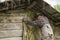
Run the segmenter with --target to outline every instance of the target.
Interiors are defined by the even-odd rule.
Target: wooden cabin
[[[26,18],[31,17],[33,20],[33,16],[36,15],[33,13],[38,13],[42,14],[47,17],[48,17],[52,26],[54,32],[54,36],[55,40],[60,40],[60,26],[59,28],[60,24],[60,13],[53,8],[47,3],[43,1],[41,2],[38,0],[36,3],[36,0],[31,1],[33,0],[26,0],[28,1],[24,0],[26,1],[22,0],[24,1],[20,0],[16,1],[18,0],[12,0],[10,1],[11,0],[8,1],[0,2],[0,40],[34,40],[32,32],[33,27],[32,29],[30,28],[33,26],[27,25],[30,26],[29,30],[26,25],[27,24],[23,24],[25,23],[21,20],[26,17],[28,17]],[[37,30],[38,31],[41,29]],[[38,35],[37,37],[39,38]],[[40,3],[39,4],[39,2],[40,2]],[[43,4],[42,5],[42,3],[43,3]],[[29,31],[30,31],[30,32],[29,33]]]

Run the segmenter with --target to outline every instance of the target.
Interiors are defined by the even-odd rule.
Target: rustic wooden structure
[[[37,12],[42,12],[43,15],[45,15],[54,21],[54,22],[58,22],[58,23],[55,24],[58,25],[60,24],[59,22],[60,22],[60,18],[59,17],[60,17],[60,13],[53,8],[49,4],[43,1],[43,4],[39,1],[36,2],[36,0],[33,1],[32,0],[28,0],[26,1],[26,0],[24,1],[24,0],[9,0],[9,1],[5,1],[6,2],[0,3],[1,6],[0,6],[0,11],[3,11],[3,10],[10,10],[11,9],[13,10],[13,9],[19,8],[19,9],[25,9],[25,10],[27,9],[32,11],[34,11],[34,12],[37,11]],[[41,3],[39,4],[39,2]],[[43,8],[41,9],[41,8]],[[48,16],[48,15],[50,15]],[[3,6],[3,7],[2,7]],[[37,10],[38,10],[38,11]],[[48,13],[48,14],[47,14]],[[51,16],[51,17],[50,17]]]
[[[25,38],[24,40],[26,39],[26,40],[32,40],[32,37],[34,37],[32,33],[33,31],[31,31],[31,29],[34,29],[30,27],[29,29],[27,29],[28,30],[27,34],[28,33],[27,36],[22,37],[22,34],[19,34],[23,32],[20,32],[19,26],[21,26],[21,25],[19,25],[20,24],[19,22],[20,22],[20,18],[19,18],[21,16],[20,14],[21,14],[21,11],[18,12],[16,12],[14,10],[21,10],[24,11],[26,13],[27,12],[28,13],[27,10],[31,11],[36,13],[40,13],[46,16],[47,17],[53,22],[54,25],[56,26],[60,26],[60,13],[50,6],[49,4],[43,1],[39,1],[39,0],[9,0],[8,1],[6,0],[5,2],[0,3],[1,6],[0,6],[0,12],[2,12],[2,14],[1,14],[1,18],[0,18],[2,22],[1,22],[2,24],[1,25],[3,25],[3,28],[0,28],[4,30],[9,30],[9,31],[1,31],[1,33],[2,35],[1,35],[1,38],[5,38],[5,39],[1,39],[1,40],[15,40],[15,37],[17,37],[18,39],[16,39],[16,40],[23,40],[24,37],[27,37],[27,39]],[[12,27],[10,28],[9,25],[12,25],[13,27],[15,26],[18,25],[16,30],[16,28],[14,28],[12,29]],[[35,29],[39,29],[39,30],[36,30],[37,31],[41,30],[39,28],[35,28]],[[10,14],[4,14],[6,12],[6,13],[10,13]],[[39,32],[35,32],[35,34]],[[7,33],[8,35],[4,34]],[[12,35],[8,34],[11,33]],[[15,16],[18,16],[18,17],[15,17]],[[11,38],[11,37],[14,37],[14,38]],[[11,10],[13,10],[13,12]],[[16,14],[14,14],[15,12]],[[6,26],[8,26],[7,28]],[[30,35],[32,35],[31,37]],[[22,25],[23,28],[23,25]],[[25,29],[22,29],[25,30]],[[26,32],[26,31],[23,31]],[[15,33],[15,34],[12,33]],[[42,4],[42,3],[44,3]],[[12,22],[10,23],[10,22]],[[26,35],[26,33],[25,34]],[[15,34],[17,34],[15,35]],[[7,38],[7,37],[9,37]],[[3,7],[2,6],[3,6]],[[24,10],[25,10],[25,11]],[[7,12],[8,11],[8,12]],[[10,12],[9,11],[10,11]],[[18,15],[19,14],[19,15]],[[23,17],[22,17],[23,18]],[[17,20],[18,19],[18,20]],[[16,23],[17,22],[17,23]],[[22,23],[22,22],[21,22]],[[7,24],[6,24],[7,23]],[[15,23],[16,23],[16,24]],[[5,26],[4,26],[5,25]],[[1,26],[2,27],[2,26]],[[5,27],[5,28],[4,28]],[[21,27],[20,27],[21,28]],[[10,31],[10,32],[9,32]],[[19,32],[18,31],[19,31]],[[30,32],[29,31],[30,31]],[[17,33],[16,33],[17,32]],[[21,36],[20,35],[21,35]],[[36,35],[37,36],[37,35]],[[29,37],[28,36],[29,36]],[[21,37],[22,37],[22,38]],[[34,39],[33,40],[34,40]]]

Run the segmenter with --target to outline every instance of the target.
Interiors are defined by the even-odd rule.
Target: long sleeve
[[[36,22],[31,20],[28,20],[26,23],[33,26],[38,26]]]

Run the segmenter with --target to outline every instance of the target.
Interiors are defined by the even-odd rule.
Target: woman
[[[53,36],[54,36],[52,28],[47,17],[43,16],[41,16],[41,15],[37,17],[35,21],[32,21],[29,17],[28,19],[26,18],[25,17],[23,21],[28,24],[34,26],[39,26],[37,27],[41,28],[41,35],[39,40],[54,40]]]

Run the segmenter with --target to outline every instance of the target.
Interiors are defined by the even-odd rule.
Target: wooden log
[[[0,38],[4,38],[11,37],[22,37],[22,30],[0,30]]]
[[[0,40],[22,40],[22,37],[13,37],[11,38],[1,38]]]
[[[23,28],[22,27],[22,23],[0,23],[0,30],[22,30]]]

